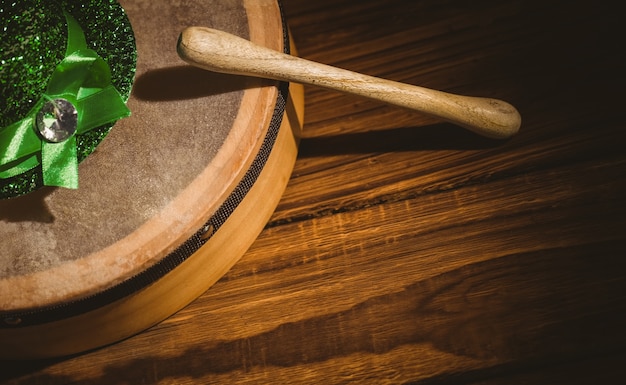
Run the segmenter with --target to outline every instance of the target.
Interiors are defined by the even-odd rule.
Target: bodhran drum
[[[274,210],[291,174],[297,151],[297,139],[302,123],[302,87],[285,83],[210,73],[187,65],[175,53],[179,33],[188,26],[205,26],[230,32],[275,50],[288,52],[291,47],[277,0],[197,0],[186,2],[135,0],[121,2],[134,32],[137,54],[135,82],[127,104],[132,116],[119,120],[93,153],[79,163],[79,189],[45,187],[19,197],[0,200],[0,359],[39,358],[71,354],[113,343],[137,333],[167,318],[202,294],[241,257],[261,231]]]

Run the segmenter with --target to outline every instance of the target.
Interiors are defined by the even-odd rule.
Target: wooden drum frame
[[[290,177],[297,154],[298,139],[303,120],[303,89],[300,85],[209,73],[186,65],[176,55],[176,36],[172,31],[196,24],[217,28],[226,28],[262,46],[285,52],[293,51],[277,0],[197,0],[191,5],[172,5],[164,1],[121,1],[135,30],[138,54],[136,82],[128,104],[133,116],[120,121],[94,153],[80,165],[81,187],[77,190],[43,189],[23,197],[0,202],[0,258],[9,258],[0,267],[0,359],[27,359],[69,355],[113,343],[133,335],[167,318],[202,294],[237,262],[261,232],[276,207]],[[184,188],[173,187],[176,197],[166,201],[152,193],[186,164],[185,153],[194,161],[193,148],[167,138],[171,130],[189,130],[211,136],[211,118],[202,107],[215,102],[219,111],[222,95],[240,94],[234,109],[223,113],[232,116],[232,125],[201,170]],[[114,239],[105,248],[53,261],[48,253],[25,257],[21,242],[31,238],[45,240],[55,232],[49,228],[64,222],[60,214],[73,218],[90,215],[96,225],[78,223],[82,236],[55,237],[47,248],[56,250],[68,242],[76,242],[88,248],[91,242],[84,234],[101,235]],[[114,209],[132,211],[133,203],[123,203],[127,189],[139,191],[136,200],[153,200],[141,215],[150,215],[132,231],[111,236],[101,229],[114,229],[119,221],[100,218]],[[109,176],[122,183],[117,196],[109,199],[120,204],[96,210],[98,194],[106,189]],[[199,77],[216,86],[187,91],[179,81],[182,76],[191,85]],[[238,26],[230,20],[219,22],[219,11],[231,19],[235,9],[245,17]],[[133,156],[158,170],[138,171],[136,164],[128,160]],[[149,136],[141,149],[137,151],[133,135],[143,134]],[[167,144],[150,149],[151,135],[157,135]],[[40,207],[47,207],[52,213],[49,218],[41,218]],[[172,163],[173,170],[161,170],[157,162]],[[169,161],[168,149],[184,159]],[[188,122],[180,119],[190,115],[189,108],[195,112]],[[156,124],[166,127],[152,133]],[[8,250],[19,250],[13,254],[3,255]],[[75,211],[59,210],[66,206]]]

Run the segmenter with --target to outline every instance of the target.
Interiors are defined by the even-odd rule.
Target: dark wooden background
[[[429,117],[353,97],[307,87],[305,137],[291,181],[271,222],[241,261],[219,282],[194,303],[151,330],[107,348],[70,358],[41,362],[1,363],[0,382],[11,384],[144,384],[278,383],[544,384],[621,384],[626,382],[626,160],[625,149],[623,30],[617,6],[602,1],[426,0],[284,0],[284,9],[301,56],[377,76],[457,93],[503,98],[518,107],[524,119],[520,133],[508,141],[489,141]]]

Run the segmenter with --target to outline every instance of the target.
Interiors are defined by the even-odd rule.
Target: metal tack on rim
[[[65,99],[58,98],[46,102],[39,111],[36,118],[36,126],[43,138],[50,142],[57,143],[65,141],[75,133],[77,128],[77,111],[73,104]]]

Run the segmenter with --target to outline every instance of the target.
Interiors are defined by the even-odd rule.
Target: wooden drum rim
[[[276,206],[290,176],[297,151],[297,136],[302,123],[302,87],[276,82],[245,90],[239,114],[244,111],[246,116],[264,116],[261,122],[244,117],[236,119],[236,126],[229,134],[223,151],[221,147],[214,162],[218,168],[232,156],[232,151],[239,151],[243,131],[248,130],[250,125],[258,125],[257,130],[262,133],[241,157],[230,183],[224,186],[225,194],[206,197],[206,185],[191,184],[166,210],[189,210],[185,206],[203,200],[203,215],[184,229],[177,229],[174,241],[168,240],[169,246],[155,252],[157,261],[141,271],[103,290],[56,303],[51,298],[51,305],[37,308],[25,306],[0,313],[0,358],[32,358],[72,354],[118,341],[161,321],[189,303],[221,277],[244,253],[262,229]],[[248,20],[251,41],[289,53],[290,43],[278,1],[269,0],[243,0]],[[278,41],[266,31],[282,31],[283,41]],[[208,277],[198,273],[198,268],[210,269],[213,273]],[[250,229],[239,233],[237,226],[251,223]],[[151,308],[156,298],[161,303]],[[251,114],[250,109],[261,111]],[[11,282],[3,282],[9,288]],[[223,247],[231,248],[224,252]]]

